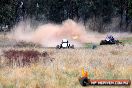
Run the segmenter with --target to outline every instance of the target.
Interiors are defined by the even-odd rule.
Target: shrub
[[[50,59],[48,60],[52,61],[52,59],[49,55],[48,52],[43,51],[45,52],[41,52],[43,53],[33,50],[7,50],[9,51],[4,51],[4,56],[7,60],[8,63],[6,64],[14,66],[13,65],[21,66],[30,65],[32,63],[36,63],[40,61],[40,58],[44,60],[43,61],[47,59]]]

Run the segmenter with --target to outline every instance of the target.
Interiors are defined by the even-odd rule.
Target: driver
[[[114,37],[111,35],[107,35],[106,39],[105,40],[109,42],[114,43],[115,41]]]

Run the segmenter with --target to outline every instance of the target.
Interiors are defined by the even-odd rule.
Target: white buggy
[[[59,49],[64,48],[62,49],[69,48],[70,48],[74,49],[74,45],[71,45],[68,41],[67,39],[63,39],[60,45],[57,45],[56,48]]]

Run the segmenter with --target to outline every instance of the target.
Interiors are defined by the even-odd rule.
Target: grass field
[[[131,41],[131,38],[127,39],[125,39],[121,41],[125,41],[125,46],[119,45],[114,45],[108,46],[110,45],[104,46],[100,46],[98,45],[96,49],[91,49],[91,45],[89,44],[90,48],[85,48],[65,49],[57,49],[43,48],[25,47],[21,48],[17,47],[18,48],[8,47],[1,47],[0,49],[1,53],[0,58],[0,88],[83,88],[79,83],[78,79],[81,75],[81,69],[85,67],[87,69],[89,76],[90,79],[128,79],[132,80],[132,44],[126,41]],[[8,66],[6,62],[7,60],[3,55],[3,50],[7,50],[5,51],[12,50],[35,50],[39,52],[41,52],[45,51],[49,53],[49,56],[45,62],[40,61],[36,63],[31,63],[30,65],[22,67],[13,65],[14,66]],[[115,86],[106,86],[108,87],[102,86],[90,86],[87,88],[132,88],[132,85],[125,87],[119,86],[113,87]],[[48,58],[54,58],[52,61]],[[42,58],[44,57],[39,57]]]
[[[121,42],[132,44],[132,37],[127,37],[129,38],[123,38],[122,37]]]

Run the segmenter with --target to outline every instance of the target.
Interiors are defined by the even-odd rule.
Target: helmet
[[[68,42],[68,40],[66,39],[62,39],[62,42]]]
[[[115,38],[111,35],[108,35],[106,36],[110,39]]]

